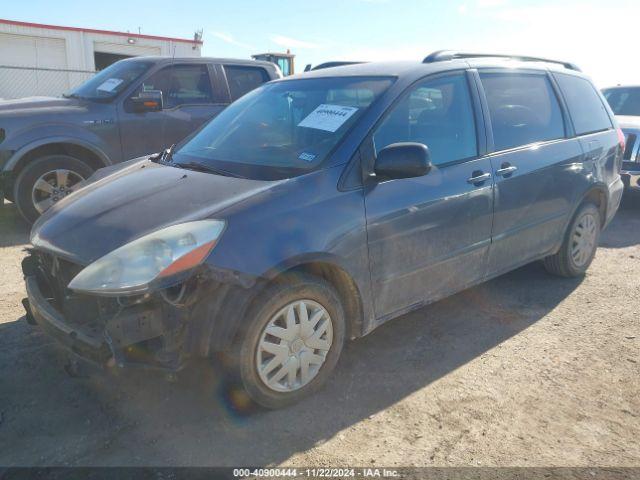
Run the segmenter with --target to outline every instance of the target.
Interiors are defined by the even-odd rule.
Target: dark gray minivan
[[[23,263],[27,292],[27,321],[36,323],[77,354],[106,366],[142,365],[176,371],[196,357],[222,356],[233,380],[257,403],[272,408],[283,406],[320,387],[335,367],[346,339],[361,337],[388,320],[530,262],[542,259],[549,272],[568,277],[584,274],[594,257],[600,233],[617,211],[623,188],[619,172],[625,142],[603,97],[574,65],[548,60],[439,52],[418,63],[370,63],[319,70],[265,84],[231,105],[191,138],[159,156],[141,158],[98,171],[85,186],[49,209],[33,227],[30,254]]]
[[[0,202],[3,197],[15,202],[21,215],[31,222],[57,201],[70,193],[96,169],[143,155],[155,153],[185,138],[239,97],[266,82],[281,77],[279,70],[273,63],[243,60],[208,58],[137,57],[116,62],[61,98],[38,97],[14,100],[0,101]]]

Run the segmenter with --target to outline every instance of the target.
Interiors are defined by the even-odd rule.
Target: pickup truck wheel
[[[553,274],[565,277],[576,277],[584,274],[590,265],[595,255],[599,241],[601,226],[600,210],[590,202],[580,207],[569,226],[560,250],[555,254],[545,258],[544,263],[546,270]]]
[[[345,339],[345,321],[344,312],[338,295],[331,285],[322,279],[309,275],[301,274],[267,288],[251,309],[244,329],[233,350],[231,365],[233,376],[253,401],[264,407],[274,409],[292,404],[321,387],[337,364]]]
[[[93,173],[93,169],[79,159],[65,155],[50,155],[38,159],[29,163],[22,171],[17,178],[14,185],[14,200],[20,213],[28,222],[32,223],[55,203],[74,191],[75,187]]]

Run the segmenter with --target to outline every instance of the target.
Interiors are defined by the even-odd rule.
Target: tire
[[[329,283],[320,278],[305,274],[299,274],[267,287],[250,308],[241,332],[232,347],[230,363],[227,367],[234,384],[242,388],[253,402],[263,407],[275,409],[287,406],[318,390],[328,378],[337,363],[345,342],[345,316],[338,294]],[[311,321],[316,313],[320,319],[316,324],[316,334],[324,329],[324,333],[316,340],[307,333],[292,341],[269,335],[265,331],[268,326],[274,327],[274,318],[278,318],[279,325],[284,326],[290,306],[294,305],[295,325],[301,325],[300,314],[302,307],[299,301],[302,301]],[[280,380],[268,385],[269,376],[273,379],[286,370],[292,361],[296,371],[293,389],[288,373]],[[313,349],[318,341],[327,346],[327,338],[331,347],[327,350]],[[303,360],[317,357],[325,357],[320,365]],[[277,348],[278,354],[273,354],[259,347],[268,344],[270,348]],[[270,373],[262,368],[272,363],[278,364]],[[307,381],[303,378],[302,361],[307,364]],[[280,332],[290,330],[281,326]],[[320,312],[323,307],[328,317]],[[331,335],[326,322],[330,323]]]
[[[70,156],[57,154],[42,157],[30,162],[19,174],[14,185],[13,198],[19,212],[28,222],[32,223],[50,207],[49,201],[53,203],[66,195],[78,181],[86,179],[93,173],[93,169],[85,163],[78,159]],[[55,171],[66,172],[66,181],[63,191],[52,193],[37,188],[34,192],[34,187],[39,180],[45,178],[51,178],[51,182],[57,187]],[[34,196],[44,198],[43,202],[34,203]]]
[[[543,260],[546,270],[552,274],[564,277],[575,277],[583,275],[589,267],[595,255],[599,240],[601,228],[600,210],[593,203],[586,203],[579,208],[565,233],[564,239],[560,250],[555,254],[547,257]],[[583,243],[583,251],[576,257],[577,239],[584,238],[587,243]],[[581,231],[586,233],[579,235]]]

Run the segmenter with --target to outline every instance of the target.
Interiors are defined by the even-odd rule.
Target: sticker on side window
[[[354,107],[325,104],[321,104],[298,124],[299,127],[313,128],[330,132],[334,132],[342,126],[359,108]]]
[[[97,87],[97,90],[100,91],[111,92],[120,85],[123,81],[122,79],[114,78],[110,78]]]

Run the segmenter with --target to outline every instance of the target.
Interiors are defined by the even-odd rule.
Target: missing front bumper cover
[[[58,312],[42,292],[36,276],[26,276],[26,285],[28,301],[25,305],[27,312],[27,319],[32,319],[48,334],[74,353],[101,366],[113,363],[121,367],[134,364],[155,368],[175,371],[182,367],[183,359],[179,352],[180,322],[179,315],[167,315],[160,306],[143,305],[127,309],[122,309],[119,313],[108,319],[100,333],[86,325],[75,325],[65,320],[64,316]]]

